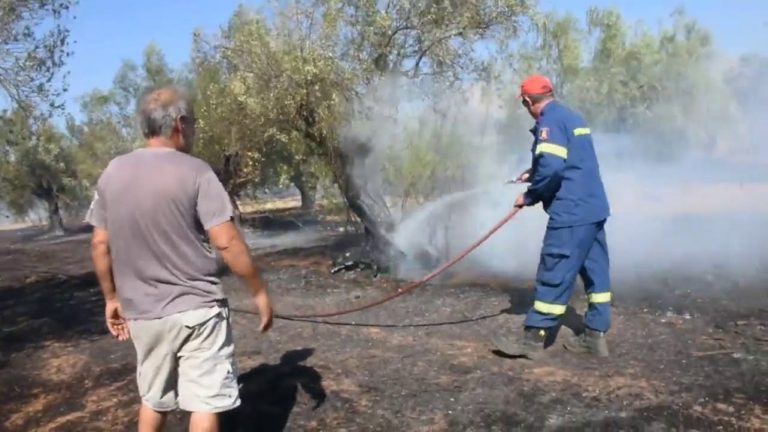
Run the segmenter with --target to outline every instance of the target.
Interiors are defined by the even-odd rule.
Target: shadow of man
[[[584,332],[583,315],[578,313],[571,305],[568,305],[565,313],[560,319],[557,325],[554,326],[548,334],[544,344],[545,349],[549,348],[554,345],[563,327],[570,329],[573,334],[578,335]],[[526,315],[533,305],[535,297],[535,292],[530,289],[514,287],[506,290],[509,300],[510,306],[500,312],[503,314],[510,315]],[[518,356],[510,356],[496,349],[491,352],[498,357],[517,359],[522,358]]]
[[[316,369],[301,364],[315,352],[311,347],[289,351],[283,354],[278,365],[262,364],[238,376],[240,387],[241,406],[223,419],[222,430],[246,432],[272,432],[284,430],[297,399],[299,388],[309,395],[314,402],[313,410],[319,408],[326,400],[326,392],[322,385],[322,377]]]

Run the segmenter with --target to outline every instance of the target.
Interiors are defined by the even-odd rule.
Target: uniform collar
[[[543,117],[548,113],[556,109],[559,104],[557,100],[555,99],[554,99],[549,102],[543,107],[541,112],[539,118]]]
[[[558,100],[554,99],[546,104],[542,110],[540,115],[536,121],[534,125],[529,131],[535,136],[536,136],[541,120],[546,114],[554,110],[559,105]]]

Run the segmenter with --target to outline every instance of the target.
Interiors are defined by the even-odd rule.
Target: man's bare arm
[[[233,209],[229,195],[213,171],[209,169],[198,178],[197,187],[197,214],[201,223],[208,233],[211,244],[218,250],[230,270],[246,282],[250,288],[260,316],[260,329],[263,333],[271,328],[273,316],[270,298],[259,270],[253,262],[247,245],[241,235],[239,230],[232,221]]]
[[[259,270],[252,260],[248,247],[234,223],[230,222],[226,222],[213,227],[209,231],[209,237],[213,246],[219,251],[227,265],[234,274],[245,280],[254,291],[253,294],[258,294],[260,290],[266,289]]]
[[[272,327],[272,307],[265,283],[258,268],[252,260],[248,247],[234,223],[230,221],[214,226],[208,230],[209,237],[212,243],[220,253],[225,262],[233,273],[243,279],[251,289],[258,309],[261,320],[260,331],[265,332]]]
[[[108,301],[116,299],[116,291],[113,277],[112,266],[112,261],[109,246],[109,235],[106,229],[94,227],[91,245],[92,258],[95,270],[103,296]]]
[[[109,245],[109,238],[108,231],[102,228],[94,227],[91,245],[93,263],[100,287],[106,303],[105,308],[105,315],[107,326],[112,335],[122,341],[130,339],[130,332],[122,312],[122,308],[117,296],[116,289],[113,277],[112,262]]]

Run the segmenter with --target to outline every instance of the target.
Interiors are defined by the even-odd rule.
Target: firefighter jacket
[[[544,107],[534,127],[530,130],[535,138],[531,149],[532,163],[529,180],[531,184],[525,193],[525,204],[531,206],[541,202],[549,217],[548,227],[574,226],[592,223],[607,219],[610,213],[609,204],[602,180],[590,129],[581,116],[558,101],[554,99]]]

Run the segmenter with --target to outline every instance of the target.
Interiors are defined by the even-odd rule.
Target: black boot
[[[544,328],[526,327],[522,336],[523,337],[496,336],[491,340],[498,350],[508,355],[513,356],[525,357],[533,360],[540,358],[544,350],[544,344],[548,334],[548,330]]]
[[[599,357],[605,357],[609,356],[609,352],[605,333],[586,328],[584,332],[580,335],[574,335],[564,343],[564,347],[570,351],[595,355]]]

